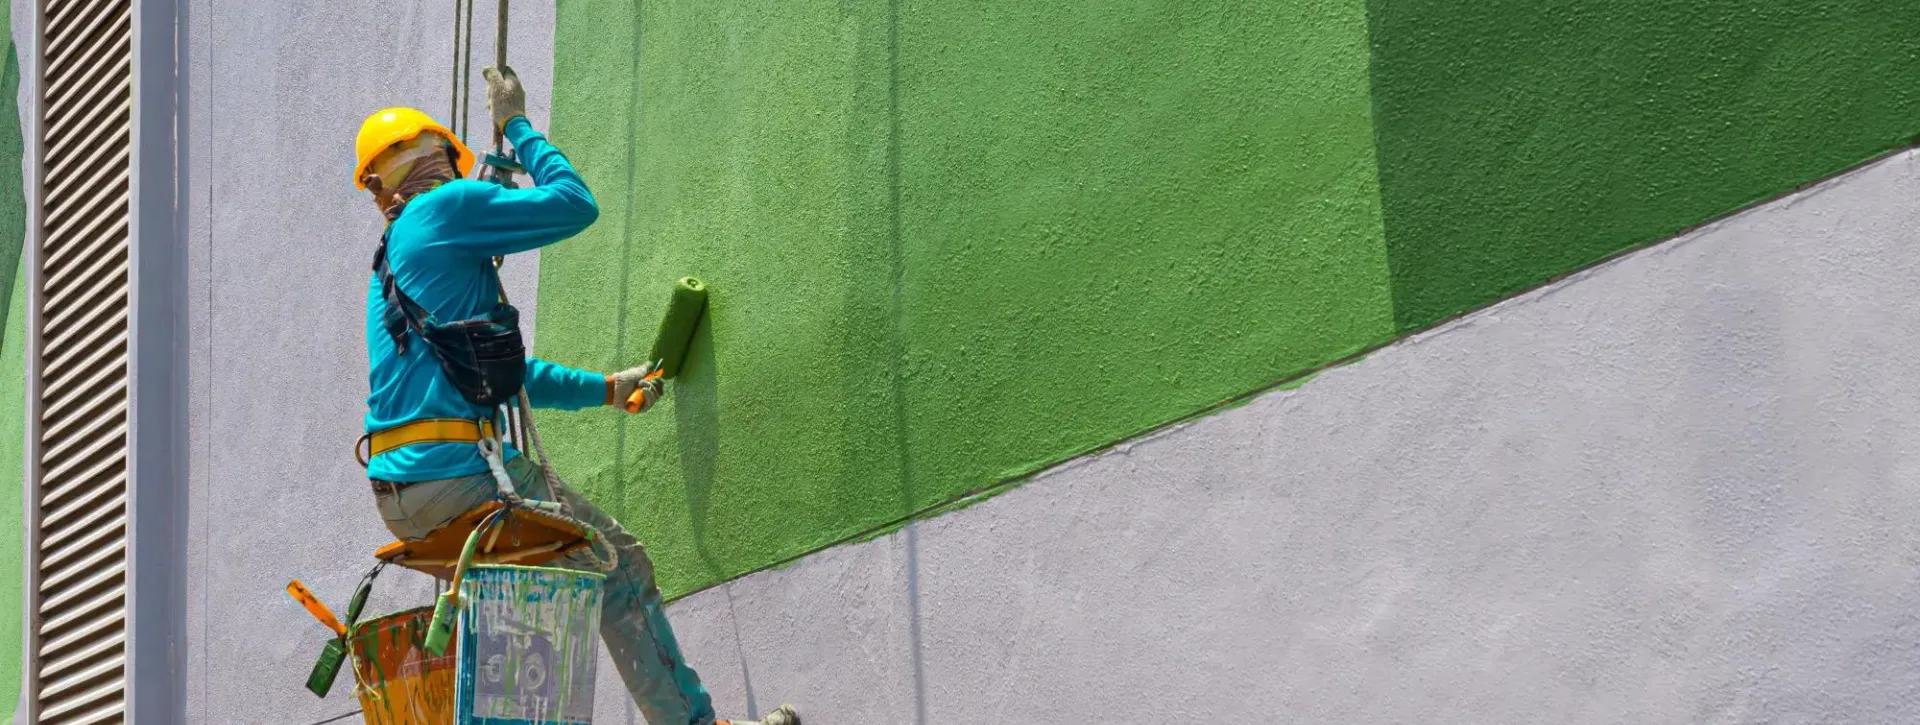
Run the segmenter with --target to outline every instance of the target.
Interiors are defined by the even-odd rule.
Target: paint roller
[[[684,367],[685,359],[693,341],[693,334],[705,312],[708,290],[706,284],[697,278],[683,277],[674,284],[668,303],[666,313],[660,324],[649,358],[658,362],[655,370],[647,376],[647,380],[676,378]],[[624,404],[628,413],[637,413],[643,400],[643,391],[637,388]]]

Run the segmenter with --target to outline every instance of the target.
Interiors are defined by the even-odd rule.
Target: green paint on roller
[[[673,287],[665,315],[661,322],[649,359],[662,361],[663,378],[675,379],[681,370],[695,330],[703,314],[707,301],[707,286],[701,280],[691,277],[682,277]]]

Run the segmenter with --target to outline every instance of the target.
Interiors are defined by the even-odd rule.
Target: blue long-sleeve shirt
[[[596,221],[599,209],[591,193],[564,155],[533,128],[524,116],[509,121],[504,131],[534,183],[530,188],[510,189],[478,180],[456,179],[410,200],[388,231],[387,263],[401,290],[442,322],[465,319],[484,313],[497,302],[500,289],[496,276],[488,271],[490,258],[536,249],[569,238]],[[467,402],[446,378],[424,342],[414,334],[405,354],[399,354],[383,323],[384,300],[378,275],[373,275],[368,286],[366,338],[370,361],[370,391],[365,427],[369,433],[411,421],[432,418],[482,419],[489,411]],[[409,445],[373,458],[368,467],[369,478],[404,483],[470,475],[488,470],[485,462],[471,442]],[[572,410],[606,404],[609,389],[604,375],[529,357],[524,387],[529,402],[536,407]],[[507,458],[520,455],[508,446]]]

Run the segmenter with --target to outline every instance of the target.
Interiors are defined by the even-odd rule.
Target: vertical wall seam
[[[890,352],[893,364],[892,375],[896,452],[899,480],[903,496],[902,514],[910,514],[916,510],[917,503],[913,494],[913,472],[907,425],[909,421],[906,393],[907,360],[905,294],[904,224],[902,208],[901,134],[899,38],[899,0],[889,0],[887,40],[888,86],[888,123],[885,171],[889,193],[888,207],[891,299]]]
[[[209,430],[202,453],[206,477],[201,486],[203,492],[210,491],[212,485],[211,468],[212,430],[218,385],[216,345],[218,327],[214,281],[217,264],[217,237],[215,223],[215,185],[209,183],[206,191],[207,267],[205,272],[207,323],[207,382],[205,406],[205,420]],[[211,613],[209,600],[210,584],[207,572],[212,568],[209,560],[217,534],[217,516],[205,516],[206,535],[203,539],[203,565],[199,570],[200,611],[202,622],[200,653],[202,663],[211,662]],[[213,13],[209,10],[205,29],[208,52],[207,118],[212,119],[217,108],[217,51],[219,44],[214,42]],[[211,679],[203,668],[201,675],[201,702],[211,715],[217,715],[217,708],[211,696],[209,683]],[[217,716],[211,720],[220,721]]]
[[[631,28],[633,45],[628,76],[630,94],[625,137],[625,170],[624,207],[620,216],[621,231],[620,275],[615,312],[613,358],[608,365],[608,370],[619,370],[627,367],[621,358],[627,354],[628,305],[632,276],[635,221],[640,212],[637,196],[638,176],[637,172],[641,98],[643,87],[640,76],[643,27],[644,2],[634,2]],[[616,489],[626,488],[626,451],[632,416],[619,416],[615,424],[613,466],[613,477]],[[557,80],[559,72],[557,42],[554,52],[554,75]],[[549,107],[549,127],[556,113]],[[536,281],[535,299],[538,303],[538,285]]]
[[[888,117],[886,172],[889,194],[888,208],[890,231],[892,315],[891,344],[895,447],[903,515],[914,516],[919,504],[915,488],[906,377],[910,370],[907,359],[906,303],[901,126],[900,0],[889,0],[887,25]],[[917,527],[909,522],[904,535],[910,657],[912,664],[912,682],[916,723],[923,725],[926,721],[926,704],[920,605]]]

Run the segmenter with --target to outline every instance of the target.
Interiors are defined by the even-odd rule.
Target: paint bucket
[[[472,566],[461,585],[462,606],[458,621],[456,725],[591,725],[600,614],[605,577],[598,573],[554,568],[502,566]]]
[[[452,653],[436,657],[425,651],[424,642],[433,610],[427,606],[353,624],[349,639],[356,692],[367,725],[445,725],[452,721],[454,710],[456,659]]]

